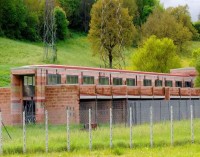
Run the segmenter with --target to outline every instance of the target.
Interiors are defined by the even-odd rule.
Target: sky
[[[174,7],[178,6],[179,5],[183,5],[187,4],[189,8],[190,13],[191,15],[193,23],[194,22],[198,20],[198,14],[200,14],[200,0],[160,0],[161,4],[165,4],[164,5],[165,8],[173,6]]]

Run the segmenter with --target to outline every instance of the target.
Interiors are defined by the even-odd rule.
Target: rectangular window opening
[[[127,78],[126,81],[126,85],[129,86],[135,86],[136,84],[135,83],[135,79],[129,78]]]
[[[78,84],[78,75],[67,75],[66,81],[67,79],[66,83],[69,84]]]
[[[146,79],[144,79],[143,82],[144,86],[152,86],[152,80]]]
[[[52,85],[61,84],[61,75],[59,74],[48,74],[47,76],[48,80],[47,78],[48,85]]]
[[[166,80],[165,82],[165,86],[168,87],[172,87],[173,85],[172,86],[172,81]]]
[[[158,87],[162,87],[162,80],[155,80],[155,86]]]
[[[104,77],[100,76],[99,79],[99,85],[109,85],[109,78],[108,77]]]
[[[113,78],[113,85],[122,85],[122,78]]]
[[[176,81],[176,87],[182,87],[182,81]]]
[[[83,84],[94,84],[94,76],[83,76]]]

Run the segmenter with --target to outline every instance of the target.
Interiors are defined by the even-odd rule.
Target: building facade
[[[6,124],[16,125],[22,123],[22,112],[25,110],[28,122],[32,122],[41,123],[44,118],[44,110],[48,110],[49,114],[49,120],[51,123],[60,124],[65,123],[66,119],[66,115],[62,113],[67,109],[73,112],[73,116],[72,121],[75,123],[84,123],[84,113],[80,110],[87,110],[90,108],[94,110],[98,110],[109,109],[109,108],[126,110],[128,100],[150,100],[155,99],[159,100],[182,99],[199,99],[200,95],[200,89],[194,88],[194,83],[196,72],[194,68],[178,69],[172,69],[169,74],[160,73],[133,71],[121,70],[72,66],[52,65],[35,65],[31,66],[27,66],[11,69],[11,88],[0,88],[0,106],[2,110],[3,119],[6,119]],[[100,115],[101,120],[106,122],[106,117]],[[120,116],[124,116],[125,112],[122,112]]]

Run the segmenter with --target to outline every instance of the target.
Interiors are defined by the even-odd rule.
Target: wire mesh
[[[26,153],[45,152],[46,148],[46,137],[48,137],[48,150],[50,152],[85,150],[88,150],[91,143],[92,150],[98,150],[110,148],[110,142],[112,142],[112,148],[130,148],[130,107],[132,108],[131,112],[132,128],[132,148],[139,147],[146,147],[150,146],[150,107],[152,104],[153,124],[153,146],[167,146],[171,145],[171,134],[173,133],[173,145],[182,144],[187,144],[192,142],[192,131],[191,127],[194,127],[193,132],[194,142],[199,142],[200,138],[199,130],[200,128],[200,124],[199,120],[200,116],[199,100],[181,100],[164,101],[149,100],[145,101],[127,101],[127,104],[122,107],[118,104],[118,107],[109,106],[106,109],[103,102],[98,102],[97,106],[91,109],[91,136],[89,136],[89,109],[84,109],[75,110],[73,107],[67,108],[60,107],[52,109],[48,109],[48,136],[45,128],[45,113],[34,113],[34,115],[26,115],[25,118],[26,126],[25,124],[26,132]],[[10,126],[4,125],[9,123],[7,117],[10,116],[2,112],[2,122],[3,154],[23,153],[23,128],[22,121],[23,117],[22,113],[18,114],[12,114],[15,126]],[[173,106],[173,132],[171,130],[171,106]],[[112,129],[110,129],[110,108],[112,107]],[[191,125],[191,104],[193,111],[193,125]],[[68,111],[68,124],[67,121],[67,109]],[[117,101],[111,104],[116,105]]]

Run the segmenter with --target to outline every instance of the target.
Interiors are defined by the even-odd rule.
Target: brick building
[[[65,115],[61,113],[66,110],[66,108],[73,111],[73,122],[78,123],[83,122],[84,113],[80,112],[82,110],[86,110],[90,108],[94,110],[98,110],[109,109],[109,108],[126,110],[126,104],[127,100],[134,100],[157,99],[161,100],[178,99],[196,99],[200,97],[200,89],[194,88],[193,89],[196,72],[194,68],[175,69],[171,70],[169,74],[148,72],[107,69],[71,66],[51,65],[35,65],[31,66],[27,66],[11,69],[11,88],[0,88],[0,105],[6,124],[20,124],[22,120],[22,111],[25,110],[27,114],[26,115],[29,121],[39,123],[43,121],[45,108],[49,111],[49,121],[58,124],[65,123]],[[123,117],[126,112],[122,112],[115,117]],[[107,121],[103,114],[99,118],[103,121]]]

